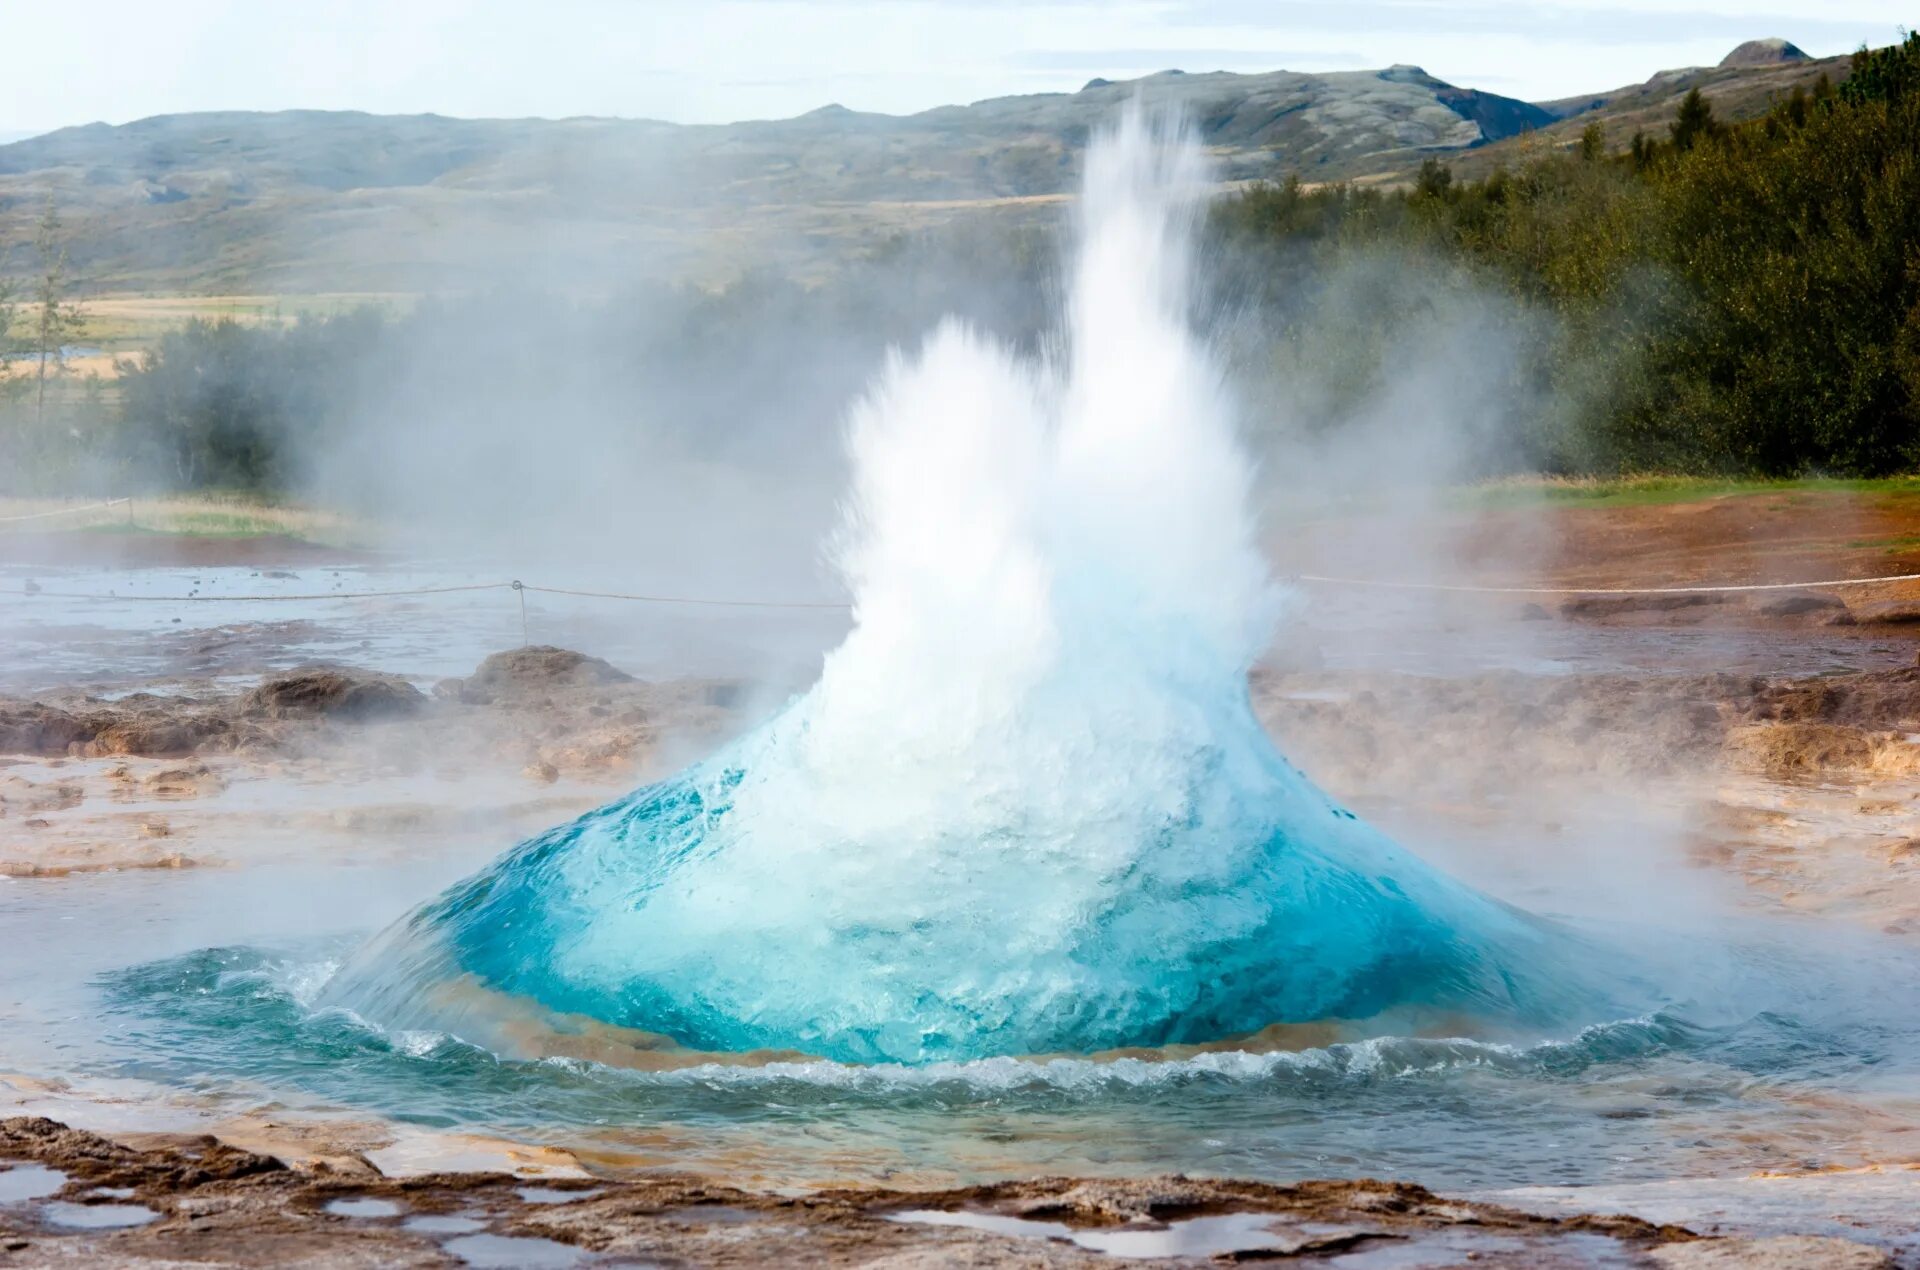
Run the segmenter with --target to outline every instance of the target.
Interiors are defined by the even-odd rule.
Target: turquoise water
[[[996,1059],[911,1066],[801,1063],[633,1072],[570,1059],[512,1061],[440,1032],[385,1032],[342,1010],[314,1007],[311,986],[351,940],[277,953],[246,948],[201,951],[102,976],[96,988],[118,1035],[100,1071],[184,1088],[271,1090],[279,1099],[377,1112],[410,1123],[612,1148],[665,1136],[681,1139],[667,1166],[753,1173],[780,1180],[990,1178],[1045,1171],[1136,1173],[1182,1170],[1286,1180],[1309,1176],[1401,1175],[1452,1188],[1609,1181],[1859,1160],[1874,1101],[1916,1088],[1912,1027],[1807,1010],[1770,1010],[1709,1026],[1690,1020],[1684,1007],[1578,1030],[1563,1040],[1516,1045],[1459,1039],[1384,1038],[1285,1052],[1093,1061]]]
[[[1219,1041],[1279,1024],[1345,1019],[1419,1030],[1452,1016],[1525,1032],[1616,1018],[1659,1002],[1624,954],[1502,905],[1444,876],[1322,794],[1275,749],[1251,711],[1246,678],[1286,603],[1255,544],[1248,462],[1215,352],[1190,323],[1191,230],[1211,178],[1193,139],[1132,107],[1090,146],[1059,353],[1034,356],[950,321],[899,355],[849,413],[850,486],[831,553],[853,599],[852,627],[811,688],[768,724],[698,765],[533,840],[419,910],[350,962],[322,999],[393,1031],[446,1031],[505,1054],[526,1054],[525,1030],[573,1015],[705,1052],[781,1051],[844,1062],[921,1063]]]
[[[1596,938],[1633,945],[1662,970],[1673,1000],[1647,1015],[1564,1029],[1531,1041],[1392,1036],[1266,1053],[1149,1054],[1110,1061],[997,1059],[912,1065],[811,1062],[637,1072],[571,1058],[511,1059],[437,1031],[388,1031],[320,999],[334,969],[416,897],[448,885],[480,864],[470,848],[400,853],[382,865],[309,863],[0,883],[0,976],[8,1025],[0,1035],[0,1069],[108,1089],[163,1116],[168,1099],[225,1113],[338,1114],[593,1149],[611,1167],[709,1170],[733,1179],[792,1184],[838,1180],[951,1182],[1059,1172],[1113,1175],[1181,1171],[1286,1180],[1312,1176],[1400,1176],[1447,1188],[1632,1181],[1819,1165],[1853,1165],[1912,1151],[1899,1137],[1920,1097],[1920,969],[1911,950],[1808,922],[1758,928],[1712,944],[1655,930],[1603,931]]]
[[[1525,1030],[1615,1017],[1655,998],[1626,972],[1627,954],[1497,903],[1443,877],[1320,793],[1274,751],[1238,690],[1185,763],[1175,813],[1103,821],[1086,832],[1135,839],[1085,845],[1029,808],[997,831],[1008,850],[948,840],[936,824],[915,828],[927,841],[896,845],[927,865],[917,877],[847,860],[870,848],[853,835],[743,818],[736,801],[761,767],[799,765],[811,701],[691,770],[535,838],[400,922],[328,985],[323,1000],[399,1031],[444,1031],[509,1052],[495,995],[666,1037],[694,1051],[787,1051],[844,1062],[927,1062],[1217,1041],[1289,1021],[1460,1016]],[[455,980],[487,990],[450,993]]]

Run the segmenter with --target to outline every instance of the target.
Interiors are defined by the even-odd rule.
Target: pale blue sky
[[[1158,0],[1071,3],[1047,0],[222,0],[97,0],[84,6],[21,5],[4,23],[9,55],[0,78],[0,135],[188,110],[308,107],[494,116],[602,114],[703,122],[793,115],[829,102],[896,113],[1010,93],[1073,89],[1094,74],[1117,78],[1164,68],[1342,70],[1411,61],[1452,82],[1536,100],[1636,83],[1661,68],[1713,63],[1742,38],[1781,35],[1819,56],[1892,41],[1915,10],[1902,0],[1693,0],[1605,3],[1598,0]]]

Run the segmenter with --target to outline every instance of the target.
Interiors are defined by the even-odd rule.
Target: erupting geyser
[[[1277,753],[1250,710],[1245,673],[1270,634],[1275,598],[1252,540],[1247,474],[1216,365],[1187,322],[1190,228],[1207,183],[1198,149],[1133,112],[1089,149],[1063,360],[1030,361],[953,323],[936,330],[915,358],[897,357],[850,421],[854,479],[837,556],[855,597],[855,624],[812,690],[768,724],[699,765],[526,843],[387,931],[338,976],[328,996],[391,1028],[441,1028],[487,1045],[501,996],[662,1035],[696,1050],[788,1049],[845,1061],[957,1059],[1222,1039],[1278,1022],[1426,1009],[1547,1023],[1605,1007],[1577,988],[1579,952],[1565,934],[1444,878],[1330,801]]]

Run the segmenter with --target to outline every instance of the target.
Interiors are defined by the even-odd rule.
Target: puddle
[[[710,1224],[723,1225],[746,1224],[760,1220],[762,1215],[748,1210],[724,1205],[715,1204],[688,1207],[664,1211],[660,1215],[661,1219],[690,1224]]]
[[[586,1255],[581,1249],[551,1240],[483,1234],[472,1234],[449,1240],[441,1246],[445,1252],[458,1258],[465,1264],[483,1270],[558,1270],[578,1264]]]
[[[0,1204],[15,1203],[45,1198],[58,1192],[67,1182],[65,1173],[37,1164],[15,1165],[0,1174]]]
[[[69,1202],[52,1202],[38,1209],[41,1218],[50,1225],[68,1229],[85,1230],[119,1229],[143,1225],[156,1219],[157,1213],[141,1205],[123,1204],[92,1205]]]
[[[1171,1223],[1159,1229],[1080,1230],[1072,1238],[1081,1247],[1117,1257],[1209,1257],[1252,1252],[1277,1252],[1288,1256],[1309,1250],[1343,1248],[1374,1233],[1365,1229],[1318,1223],[1284,1223],[1271,1214],[1237,1213],[1200,1217]]]
[[[374,1198],[363,1197],[338,1199],[327,1202],[324,1210],[333,1215],[351,1218],[372,1219],[392,1218],[398,1216],[404,1211],[401,1205],[391,1201]]]
[[[602,1193],[600,1189],[578,1190],[565,1190],[536,1187],[518,1187],[516,1193],[526,1203],[540,1205],[554,1205],[570,1203],[594,1197]]]
[[[474,1218],[449,1215],[418,1215],[407,1219],[402,1225],[403,1229],[413,1232],[427,1234],[464,1235],[485,1230],[485,1222]]]
[[[1193,1218],[1153,1228],[1075,1228],[1059,1222],[1033,1220],[999,1214],[964,1211],[916,1210],[889,1215],[889,1220],[973,1229],[1012,1237],[1061,1241],[1118,1258],[1207,1257],[1257,1252],[1291,1255],[1306,1251],[1340,1247],[1372,1233],[1361,1229],[1314,1223],[1299,1224],[1283,1223],[1276,1214],[1238,1213]]]
[[[1602,1270],[1625,1270],[1645,1263],[1636,1253],[1607,1236],[1585,1233],[1529,1239],[1464,1230],[1444,1230],[1422,1235],[1414,1241],[1384,1242],[1334,1258],[1327,1264],[1346,1270],[1438,1270],[1494,1257],[1513,1258],[1512,1264],[1546,1264]]]
[[[136,1192],[133,1187],[97,1187],[88,1192],[89,1198],[122,1200],[132,1198]]]

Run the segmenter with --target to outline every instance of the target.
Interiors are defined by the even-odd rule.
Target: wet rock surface
[[[1054,1178],[932,1192],[848,1189],[777,1195],[674,1175],[546,1183],[532,1201],[522,1180],[501,1172],[387,1178],[361,1156],[301,1168],[206,1137],[144,1137],[122,1142],[41,1118],[0,1120],[0,1163],[56,1171],[57,1191],[36,1184],[35,1198],[0,1204],[0,1265],[309,1265],[592,1264],[897,1266],[1008,1265],[1063,1267],[1271,1260],[1318,1266],[1377,1250],[1385,1264],[1518,1266],[1804,1264],[1780,1257],[1816,1252],[1828,1265],[1888,1265],[1880,1250],[1848,1240],[1699,1239],[1691,1230],[1618,1215],[1541,1216],[1500,1205],[1442,1197],[1416,1185],[1365,1180],[1305,1182],[1288,1186],[1170,1177],[1112,1181]],[[49,1219],[52,1204],[152,1212],[138,1225],[75,1227]]]
[[[447,680],[436,686],[436,691],[473,704],[490,704],[547,698],[556,693],[590,691],[600,685],[634,683],[634,678],[604,660],[569,650],[543,645],[536,645],[490,655],[471,676],[463,680]]]
[[[1592,594],[1574,596],[1560,603],[1559,612],[1563,617],[1588,619],[1616,617],[1627,614],[1671,614],[1678,610],[1695,609],[1732,603],[1728,593],[1703,591],[1699,592],[1651,593],[1620,595]]]
[[[1736,765],[1778,774],[1826,771],[1920,769],[1920,744],[1908,738],[1920,731],[1920,668],[1811,677],[1723,675],[1618,675],[1544,676],[1504,673],[1446,679],[1412,675],[1278,673],[1256,670],[1251,683],[1256,707],[1271,729],[1320,775],[1331,769],[1356,781],[1363,772],[1374,787],[1430,784],[1436,772],[1458,774],[1460,762],[1477,763],[1484,783],[1520,782],[1543,775],[1644,775]],[[1435,766],[1437,753],[1455,761]]]
[[[404,679],[342,666],[310,666],[272,677],[244,696],[238,706],[245,716],[275,719],[322,717],[358,721],[406,718],[417,715],[427,704],[427,697]]]
[[[1865,602],[1848,606],[1843,615],[1837,615],[1835,624],[1866,625],[1909,625],[1920,622],[1920,601],[1902,599]]]
[[[1819,614],[1831,614],[1846,611],[1846,603],[1837,596],[1826,592],[1789,592],[1760,600],[1754,607],[1756,612],[1765,618],[1796,617]]]
[[[0,700],[0,753],[58,756],[142,755],[169,756],[239,748],[255,735],[220,706],[192,699],[137,693],[113,703],[88,702],[72,708],[40,701]]]
[[[538,646],[492,655],[469,678],[440,681],[431,696],[401,677],[346,666],[310,665],[272,674],[244,693],[193,682],[164,692],[137,691],[109,699],[62,691],[31,698],[0,698],[0,754],[69,759],[111,756],[176,758],[225,754],[265,756],[384,742],[457,758],[508,757],[536,783],[548,783],[569,771],[628,776],[667,733],[698,738],[715,736],[734,715],[739,688],[729,681],[642,682],[600,659],[567,650]]]

